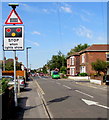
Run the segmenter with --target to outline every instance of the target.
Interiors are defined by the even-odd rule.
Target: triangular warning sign
[[[9,15],[5,23],[6,24],[23,24],[22,20],[20,18],[15,10],[13,9]]]

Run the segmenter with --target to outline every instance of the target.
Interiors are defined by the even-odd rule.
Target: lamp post
[[[26,47],[26,54],[27,66],[27,74],[28,72],[28,49],[31,49],[31,47]]]

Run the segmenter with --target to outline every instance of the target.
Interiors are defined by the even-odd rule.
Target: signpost
[[[9,51],[12,50],[10,51],[15,50],[24,50],[24,26],[4,26],[4,50],[7,50]]]
[[[9,15],[5,23],[6,24],[23,24],[22,20],[20,18],[15,10],[13,9]]]
[[[6,24],[13,24],[13,26],[4,26],[4,30],[3,33],[4,31],[3,42],[3,50],[8,51],[14,51],[14,83],[15,81],[14,86],[14,96],[15,106],[17,106],[17,96],[16,81],[16,51],[23,50],[24,50],[24,26],[17,26],[14,24],[23,24],[22,20],[20,18],[15,10],[16,6],[20,6],[16,3],[11,3],[8,5],[12,7],[12,10],[7,19],[5,23]]]

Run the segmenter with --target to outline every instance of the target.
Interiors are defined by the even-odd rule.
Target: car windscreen
[[[60,73],[56,72],[53,72],[53,75],[58,75]]]

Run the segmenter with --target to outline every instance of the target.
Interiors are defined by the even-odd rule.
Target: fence
[[[14,101],[14,87],[8,87],[10,88],[6,89],[5,93],[2,94],[2,119],[6,119],[10,116],[9,115],[12,111],[15,106]]]

